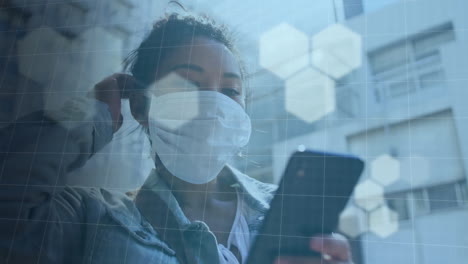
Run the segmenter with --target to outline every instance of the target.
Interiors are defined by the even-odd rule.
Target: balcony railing
[[[412,63],[408,63],[374,75],[374,82],[376,101],[379,102],[384,102],[384,100],[389,100],[427,89],[436,87],[440,87],[441,83],[445,80],[445,76],[441,58],[439,52],[436,51],[418,59]]]

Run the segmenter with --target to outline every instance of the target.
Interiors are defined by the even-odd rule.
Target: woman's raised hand
[[[120,128],[122,124],[121,105],[121,98],[126,98],[127,96],[126,91],[132,90],[134,85],[134,78],[130,75],[121,73],[117,73],[107,77],[95,85],[94,90],[94,98],[98,100],[107,104],[109,108],[112,117],[113,125],[113,131],[116,132]]]

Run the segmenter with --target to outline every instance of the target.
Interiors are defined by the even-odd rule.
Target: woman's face
[[[224,45],[214,40],[203,37],[194,37],[193,41],[189,41],[185,44],[178,47],[170,48],[161,65],[155,79],[159,80],[172,73],[176,74],[188,82],[191,86],[195,86],[197,90],[212,91],[217,91],[231,98],[245,108],[245,95],[243,89],[239,62],[229,49]],[[185,87],[171,87],[163,93],[171,92],[176,92]]]
[[[238,60],[226,46],[214,40],[203,37],[196,37],[191,41],[177,47],[170,47],[156,73],[156,81],[150,91],[154,95],[161,95],[169,93],[191,90],[213,91],[221,93],[229,97],[245,108],[245,95],[243,90],[240,66]],[[159,168],[161,175],[170,175],[158,156],[156,156],[156,168]]]

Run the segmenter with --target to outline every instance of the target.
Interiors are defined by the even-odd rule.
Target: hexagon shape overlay
[[[82,77],[91,83],[96,83],[98,82],[107,76],[114,73],[120,69],[123,58],[123,54],[122,50],[123,46],[123,39],[112,31],[101,27],[95,27],[85,31],[79,36],[79,40],[74,43],[73,48],[76,52],[80,52],[85,59],[85,63],[87,66],[87,70],[82,73]]]
[[[285,79],[309,65],[309,61],[310,41],[307,35],[288,24],[283,23],[260,35],[259,45],[259,61],[261,66],[267,69],[279,77]]]
[[[173,111],[169,112],[161,110],[160,105],[165,103],[164,98],[161,96],[171,93],[171,96],[178,96],[176,92],[184,92],[197,91],[198,89],[186,79],[174,73],[172,73],[154,83],[149,89],[151,95],[151,102],[149,112],[149,118],[155,118],[163,125],[171,129],[176,129],[193,119],[198,115],[200,108],[199,102],[196,97],[195,100],[189,100],[189,103],[181,104],[178,111]],[[178,95],[182,97],[186,95]],[[187,96],[193,96],[192,94]]]
[[[370,180],[365,180],[357,185],[354,191],[354,196],[356,204],[360,207],[367,211],[370,211],[378,207],[384,203],[384,192],[383,187]]]
[[[340,214],[339,221],[339,227],[340,231],[349,236],[355,238],[360,235],[367,231],[367,218],[365,212],[361,209],[354,206],[349,206]]]
[[[71,45],[70,41],[59,33],[48,27],[42,27],[34,30],[27,34],[22,40],[18,41],[18,54],[22,56],[19,57],[19,69],[22,74],[39,83],[44,84],[51,80],[53,78],[57,61],[63,53],[69,51]]]
[[[286,110],[303,120],[309,123],[316,121],[335,110],[336,106],[335,86],[334,81],[310,67],[305,69],[286,81],[285,90],[285,102]]]
[[[398,217],[397,213],[386,206],[383,206],[378,209],[370,213],[369,220],[369,229],[374,233],[380,237],[385,238],[398,231],[399,226]]]
[[[361,66],[362,62],[362,37],[341,24],[335,24],[326,28],[312,37],[312,49],[311,58],[313,65],[333,77],[337,79],[341,78],[355,69]]]
[[[400,177],[400,161],[395,158],[387,154],[383,154],[372,161],[370,167],[371,173],[371,177],[376,181],[385,186],[389,185],[397,181]]]

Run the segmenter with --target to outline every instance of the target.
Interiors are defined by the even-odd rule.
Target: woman
[[[260,225],[275,187],[255,180],[226,165],[248,141],[250,134],[250,121],[245,111],[244,73],[234,48],[224,29],[204,18],[171,15],[155,24],[151,32],[127,62],[131,75],[115,74],[95,86],[96,113],[91,119],[69,120],[39,113],[17,123],[13,128],[3,131],[2,153],[9,153],[3,164],[3,181],[10,185],[2,190],[2,209],[4,222],[2,226],[6,239],[2,239],[2,256],[6,262],[17,263],[37,262],[44,263],[240,263],[246,260],[248,248]],[[112,133],[118,130],[122,121],[120,110],[121,95],[130,97],[132,114],[148,131],[156,167],[140,190],[131,197],[104,190],[65,187],[61,184],[64,173],[81,165],[112,138]],[[348,244],[344,239],[327,236],[311,237],[311,249],[322,252],[327,263],[347,263],[351,261]],[[323,263],[321,259],[285,258],[280,263]]]

